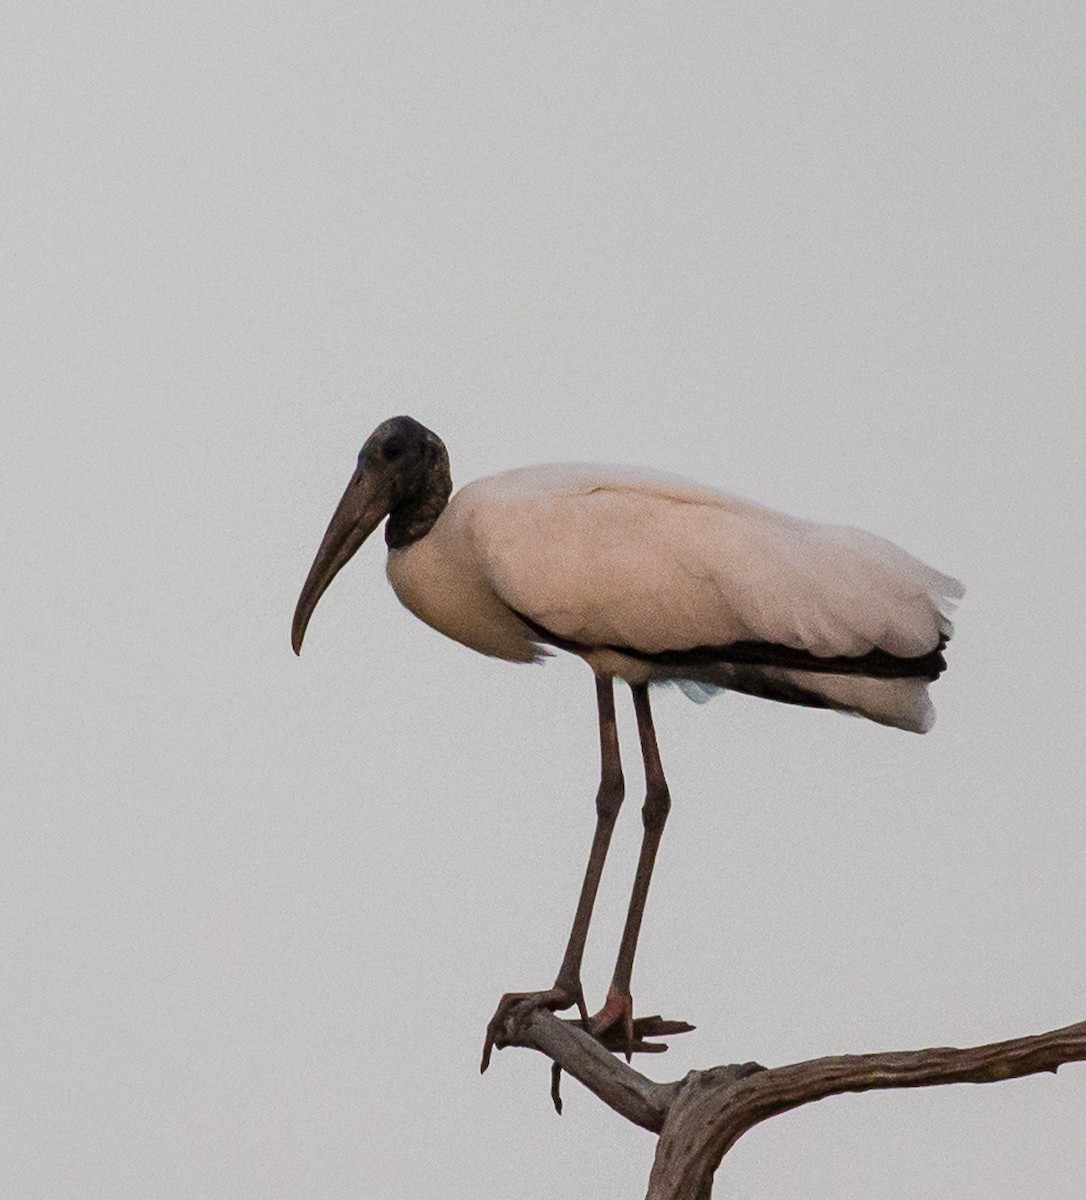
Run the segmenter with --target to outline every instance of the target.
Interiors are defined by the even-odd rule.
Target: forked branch
[[[763,1120],[830,1095],[879,1089],[928,1086],[962,1082],[989,1083],[1055,1070],[1064,1063],[1086,1060],[1086,1021],[1038,1035],[964,1049],[950,1048],[829,1057],[769,1069],[753,1062],[690,1072],[683,1080],[658,1084],[630,1067],[574,1024],[537,1009],[508,1021],[501,1044],[536,1048],[625,1118],[660,1135],[647,1200],[708,1200],[715,1172],[725,1154],[745,1132]],[[679,1023],[658,1022],[658,1032],[679,1032]]]

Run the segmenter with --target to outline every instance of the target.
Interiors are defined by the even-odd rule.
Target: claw
[[[562,1068],[557,1062],[553,1062],[551,1068],[551,1099],[556,1112],[560,1116],[562,1115],[563,1107],[560,1091]]]
[[[485,1073],[489,1066],[492,1052],[499,1032],[507,1014],[507,1010],[503,1010],[504,996],[489,1024],[488,1022],[480,1066],[480,1074]]]

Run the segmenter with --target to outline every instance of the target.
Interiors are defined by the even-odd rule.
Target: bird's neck
[[[452,491],[452,483],[447,454],[443,446],[427,470],[420,485],[391,509],[385,528],[385,539],[389,549],[398,549],[413,543],[427,534],[445,509]]]

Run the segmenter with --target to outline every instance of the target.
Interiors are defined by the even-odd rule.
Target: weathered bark
[[[763,1120],[830,1095],[878,1089],[929,1086],[961,1082],[990,1083],[1046,1071],[1054,1073],[1064,1063],[1086,1060],[1086,1021],[1038,1035],[964,1049],[944,1048],[823,1058],[775,1068],[750,1063],[690,1072],[683,1080],[657,1084],[629,1066],[577,1026],[539,1009],[509,1019],[499,1043],[538,1049],[625,1118],[660,1135],[646,1200],[709,1200],[715,1169],[742,1134]],[[649,1019],[646,1036],[651,1036],[654,1022],[658,1032],[679,1032],[681,1024]]]

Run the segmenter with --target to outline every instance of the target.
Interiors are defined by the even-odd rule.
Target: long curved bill
[[[359,465],[335,510],[316,555],[298,600],[292,623],[292,648],[299,655],[309,620],[319,600],[335,576],[389,512],[388,488],[386,482]]]

